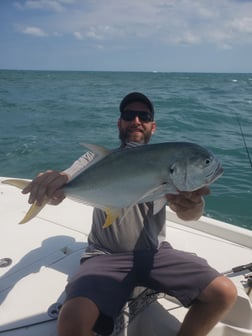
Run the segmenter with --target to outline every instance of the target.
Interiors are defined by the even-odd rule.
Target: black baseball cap
[[[135,102],[141,102],[145,104],[149,109],[151,113],[152,117],[154,117],[154,108],[152,103],[147,96],[139,92],[132,92],[128,94],[122,99],[122,100],[120,104],[120,112],[122,113],[125,109],[128,104]]]

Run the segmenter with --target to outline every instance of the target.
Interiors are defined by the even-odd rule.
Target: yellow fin
[[[46,197],[45,197],[41,205],[39,206],[36,201],[34,202],[24,217],[19,223],[20,224],[24,224],[26,223],[35,217],[43,208],[48,202],[48,198]]]
[[[1,183],[10,185],[15,186],[21,189],[23,189],[32,181],[20,179],[5,179],[7,180],[3,180]]]
[[[24,217],[19,223],[19,224],[23,224],[26,223],[36,216],[43,208],[48,202],[48,198],[46,196],[40,206],[38,206],[36,201],[34,202]],[[8,179],[1,182],[4,184],[6,184],[18,187],[18,188],[23,189],[32,181],[27,180],[17,179]]]
[[[105,211],[107,218],[106,216],[106,220],[103,226],[103,228],[108,228],[117,218],[119,216],[121,211],[117,209],[114,209],[106,208]]]

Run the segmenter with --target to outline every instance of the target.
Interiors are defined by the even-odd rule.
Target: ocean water
[[[132,91],[141,91],[150,97],[154,103],[158,128],[152,139],[152,143],[168,141],[190,141],[198,143],[210,149],[218,156],[224,168],[224,175],[211,186],[211,194],[206,199],[206,215],[239,226],[252,229],[252,168],[249,159],[252,155],[252,74],[154,73],[117,72],[0,71],[0,175],[28,178],[32,178],[39,172],[48,169],[64,170],[86,150],[79,144],[83,142],[100,144],[112,148],[119,145],[117,128],[118,106],[123,96]]]

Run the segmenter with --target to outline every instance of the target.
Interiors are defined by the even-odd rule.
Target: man
[[[102,228],[106,216],[102,210],[94,208],[92,228],[88,240],[88,246],[83,256],[79,270],[70,281],[66,288],[67,298],[61,310],[58,322],[58,336],[92,336],[94,330],[102,330],[108,333],[112,332],[114,319],[119,313],[126,301],[135,286],[143,286],[172,295],[182,302],[183,306],[190,307],[177,335],[182,336],[205,336],[228,311],[236,300],[236,289],[232,282],[210,267],[205,260],[191,254],[173,249],[165,239],[165,206],[158,214],[153,215],[153,203],[148,203],[135,205],[122,220],[118,219],[107,229]],[[119,136],[121,141],[121,150],[134,144],[147,144],[156,129],[156,124],[154,120],[154,109],[150,100],[144,95],[136,91],[125,96],[120,105],[121,114],[118,123]],[[65,197],[60,188],[75,176],[93,158],[93,154],[88,152],[64,172],[48,171],[37,176],[23,192],[30,193],[29,202],[32,203],[36,200],[40,204],[45,195],[50,196],[52,204],[57,204]],[[197,191],[184,193],[177,195],[166,195],[170,207],[184,220],[196,220],[202,215],[204,208],[203,196],[209,194],[209,189],[205,187]]]

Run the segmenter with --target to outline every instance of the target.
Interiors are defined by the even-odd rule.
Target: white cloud
[[[31,35],[40,37],[44,37],[48,35],[45,31],[40,28],[36,27],[29,26],[25,27],[19,30],[24,34]]]
[[[83,35],[79,32],[77,31],[76,30],[73,34],[76,39],[81,40],[83,39]]]
[[[51,10],[57,12],[62,12],[66,10],[66,6],[72,5],[77,1],[75,0],[27,0],[22,3],[17,1],[14,4],[14,6],[20,9],[39,10]]]
[[[243,18],[238,18],[234,19],[232,23],[231,24],[232,28],[241,33],[252,33],[252,17],[241,17]]]
[[[186,31],[182,33],[174,38],[173,43],[177,44],[186,45],[192,45],[197,44],[201,42],[200,37],[193,33],[188,31]]]
[[[86,36],[89,38],[96,40],[100,40],[102,39],[102,35],[101,35],[93,28],[92,28],[86,32]]]
[[[42,59],[58,68],[60,61],[66,69],[71,67],[108,68],[157,69],[200,70],[204,69],[227,70],[245,69],[245,58],[248,59],[246,67],[250,69],[250,59],[252,40],[252,0],[136,0],[132,1],[124,0],[11,0],[6,7],[6,12],[0,21],[0,32],[7,41],[20,48],[27,57],[22,57],[25,61],[37,52],[31,44],[26,43],[26,50],[22,50],[24,36],[40,36],[40,51],[48,57]],[[235,68],[231,65],[237,59]],[[8,29],[12,23],[13,30]],[[17,32],[27,35],[16,35]],[[4,46],[2,50],[9,50]],[[50,47],[50,55],[47,54]]]
[[[61,35],[71,35],[78,40],[87,39],[96,41],[111,42],[122,45],[126,42],[130,44],[148,40],[158,41],[163,44],[193,45],[205,43],[209,43],[226,48],[238,43],[251,44],[252,40],[252,15],[247,14],[252,12],[252,2],[245,1],[217,0],[135,0],[134,3],[124,0],[78,0],[26,0],[21,6],[21,1],[15,4],[24,9],[46,11],[51,10],[52,13],[37,18],[43,37],[43,28],[52,35],[56,31]]]

